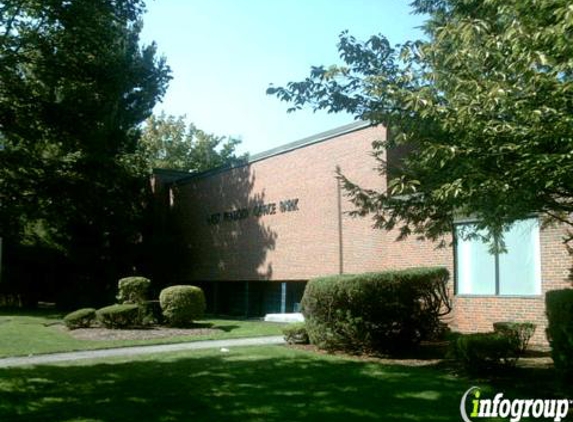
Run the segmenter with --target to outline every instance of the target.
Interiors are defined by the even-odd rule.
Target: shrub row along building
[[[357,273],[424,266],[445,266],[452,276],[450,291],[453,301],[453,310],[447,321],[453,329],[463,331],[491,331],[493,321],[533,321],[539,326],[532,342],[545,343],[544,328],[546,324],[544,296],[548,290],[570,287],[568,279],[571,259],[562,240],[565,229],[558,227],[541,228],[537,217],[517,222],[506,235],[507,254],[490,255],[487,246],[477,241],[458,240],[441,249],[431,242],[413,239],[396,241],[397,233],[373,229],[371,218],[352,218],[347,212],[353,210],[336,177],[337,166],[351,180],[363,187],[384,190],[387,181],[375,170],[378,163],[372,155],[372,142],[386,138],[386,128],[358,122],[291,143],[251,157],[243,166],[192,174],[159,169],[154,175],[153,188],[162,210],[161,222],[164,232],[164,258],[174,264],[164,271],[176,279],[169,281],[197,284],[206,291],[209,309],[214,312],[255,316],[267,313],[298,311],[306,281],[317,276],[347,273]],[[459,220],[454,230],[458,233],[471,227],[472,220]]]

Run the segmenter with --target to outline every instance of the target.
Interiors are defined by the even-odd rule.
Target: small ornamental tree
[[[346,32],[342,33],[338,46],[344,66],[314,66],[306,80],[288,83],[285,87],[270,87],[266,92],[292,104],[291,111],[307,106],[332,112],[346,111],[361,119],[389,128],[390,138],[372,143],[384,179],[389,176],[388,189],[380,192],[363,188],[342,176],[347,193],[357,207],[356,215],[373,215],[377,226],[386,229],[399,228],[402,237],[414,234],[435,240],[452,231],[451,223],[456,215],[470,215],[477,218],[476,233],[486,229],[485,238],[496,248],[503,248],[502,233],[513,221],[537,214],[573,227],[573,122],[571,95],[573,88],[573,44],[570,39],[572,13],[570,0],[538,1],[504,0],[414,0],[413,12],[427,14],[426,38],[393,47],[383,35],[376,35],[362,43]],[[406,147],[411,151],[389,172],[386,151]]]

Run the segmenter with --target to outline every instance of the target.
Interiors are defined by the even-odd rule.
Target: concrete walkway
[[[0,359],[0,368],[4,368],[22,366],[44,364],[51,364],[68,361],[76,361],[80,360],[130,356],[191,350],[197,350],[213,348],[225,348],[245,346],[274,345],[281,345],[285,343],[282,336],[268,336],[266,337],[200,341],[183,343],[143,346],[124,347],[118,348],[72,352],[47,354],[33,356],[4,358]]]

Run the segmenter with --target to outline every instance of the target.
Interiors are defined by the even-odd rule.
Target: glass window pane
[[[528,219],[514,223],[510,229],[504,235],[504,239],[506,243],[507,253],[503,253],[499,255],[499,263],[500,295],[536,295],[541,293],[540,259],[539,246],[539,224],[537,219]]]
[[[479,240],[466,240],[462,239],[461,233],[472,228],[469,224],[455,226],[457,238],[456,245],[456,260],[457,294],[491,295],[495,295],[495,256],[489,253],[488,245]]]

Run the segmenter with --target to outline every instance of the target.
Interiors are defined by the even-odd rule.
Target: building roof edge
[[[177,173],[181,173],[181,177],[173,181],[174,184],[183,184],[189,181],[211,176],[231,170],[249,165],[253,163],[286,153],[315,144],[371,126],[371,123],[367,121],[359,121],[348,124],[304,138],[252,155],[245,160],[234,165],[219,167],[201,172],[195,173],[188,173],[175,170],[163,169],[153,169],[154,173],[169,173],[171,176]]]

